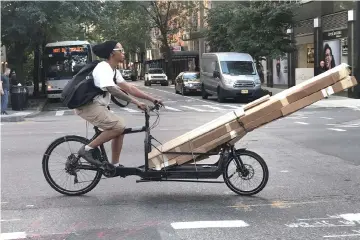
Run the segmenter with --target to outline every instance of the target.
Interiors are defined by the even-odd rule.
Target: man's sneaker
[[[95,165],[97,166],[101,166],[103,165],[100,161],[96,160],[93,158],[93,154],[95,150],[96,149],[92,149],[87,151],[85,149],[85,145],[81,147],[78,152],[79,156],[83,158],[90,163]]]

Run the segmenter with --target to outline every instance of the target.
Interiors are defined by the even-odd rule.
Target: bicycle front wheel
[[[45,178],[51,187],[58,192],[64,194],[64,195],[75,196],[81,195],[89,192],[98,184],[101,179],[102,174],[101,170],[91,165],[87,162],[79,157],[77,153],[81,146],[90,143],[88,139],[78,136],[69,135],[56,139],[47,149],[43,157],[42,166],[43,173]],[[57,180],[57,178],[62,178],[62,180]],[[55,174],[51,172],[56,171]]]
[[[237,156],[240,158],[245,168],[244,170],[239,169],[235,159],[231,155],[225,165],[223,174],[223,178],[227,186],[234,192],[240,195],[250,196],[259,193],[266,185],[268,181],[269,175],[268,167],[262,157],[255,153],[247,150],[242,151],[236,151]]]

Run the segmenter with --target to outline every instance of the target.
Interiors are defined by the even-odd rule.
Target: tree
[[[46,2],[20,1],[9,1],[2,3],[1,14],[1,38],[2,44],[6,45],[8,51],[9,65],[13,66],[16,70],[18,80],[23,83],[25,79],[24,65],[27,61],[32,60],[30,56],[35,55],[35,58],[39,57],[38,51],[47,42],[72,38],[84,38],[78,33],[82,33],[81,28],[82,24],[92,24],[97,21],[102,2],[80,2],[50,1]],[[38,84],[36,84],[38,79],[34,77],[35,89],[37,89]]]
[[[206,36],[213,51],[231,51],[246,52],[253,56],[257,63],[265,56],[273,58],[284,55],[284,53],[290,52],[294,50],[294,41],[291,41],[285,30],[294,26],[294,14],[297,4],[286,2],[260,1],[254,1],[252,2],[227,2],[222,4],[218,7],[209,10],[208,19],[207,19],[209,27]]]
[[[172,61],[173,55],[171,47],[171,43],[173,40],[173,36],[183,29],[187,24],[190,18],[194,13],[198,11],[199,3],[201,2],[191,1],[171,1],[166,0],[162,1],[138,2],[143,9],[145,14],[148,16],[150,23],[150,28],[155,28],[159,30],[160,34],[158,39],[162,45],[161,50],[168,64],[167,67],[167,71],[169,79],[173,79],[173,66]]]
[[[94,33],[98,36],[101,41],[106,40],[112,39],[121,42],[127,52],[132,52],[145,51],[145,44],[150,42],[149,27],[149,22],[147,16],[143,14],[143,11],[141,7],[133,2],[111,2],[105,2],[103,7],[101,17],[95,25]]]

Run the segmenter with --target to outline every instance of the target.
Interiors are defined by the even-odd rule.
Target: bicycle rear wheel
[[[91,165],[87,162],[79,157],[77,153],[78,150],[82,145],[90,143],[88,139],[78,136],[69,135],[56,139],[47,149],[43,157],[42,166],[43,173],[45,178],[51,187],[58,192],[64,194],[64,195],[75,196],[81,195],[89,192],[98,184],[101,179],[102,174],[101,170]],[[61,170],[55,174],[51,174],[50,164],[54,162],[56,163],[57,170]],[[89,180],[84,180],[84,175],[87,173],[93,173]],[[62,183],[56,182],[55,177],[64,176],[65,180],[59,181]],[[72,190],[68,189],[72,186],[73,182],[76,189]],[[64,149],[70,152],[65,153]]]
[[[223,174],[223,178],[227,186],[234,192],[240,195],[250,196],[259,193],[266,185],[268,181],[269,175],[268,167],[262,157],[255,153],[247,150],[243,150],[241,151],[236,151],[237,156],[240,158],[246,170],[242,171],[237,166],[236,161],[234,157],[230,156],[225,165]],[[240,183],[244,182],[249,188],[247,189],[243,186],[239,186],[239,181]],[[234,180],[237,176],[240,181]],[[249,185],[254,183],[253,188]],[[259,181],[255,181],[257,177]],[[248,159],[252,160],[254,161],[249,161]],[[259,167],[257,170],[257,164]]]

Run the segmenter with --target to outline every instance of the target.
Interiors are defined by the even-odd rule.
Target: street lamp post
[[[314,76],[318,75],[319,71],[318,72],[319,68],[320,60],[322,59],[321,52],[323,39],[322,38],[321,18],[321,17],[318,17],[314,19]]]

